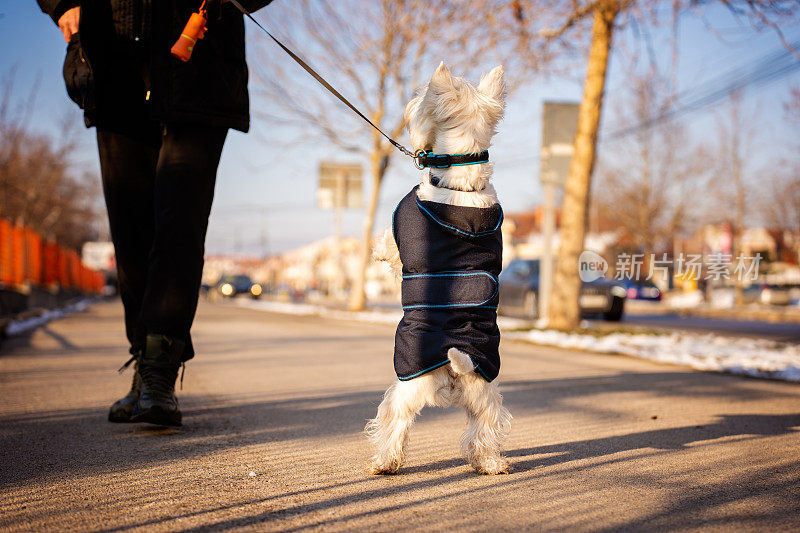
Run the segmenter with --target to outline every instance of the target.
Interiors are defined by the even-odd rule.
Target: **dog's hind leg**
[[[376,418],[369,420],[366,427],[367,435],[377,450],[373,459],[372,474],[392,474],[397,472],[405,459],[405,448],[409,430],[413,424],[415,417],[424,405],[424,400],[413,393],[417,388],[415,380],[405,382],[398,380],[389,387],[379,407]]]
[[[408,434],[416,416],[425,405],[437,403],[438,390],[440,386],[439,381],[447,378],[445,373],[433,372],[408,381],[395,381],[386,392],[374,419],[369,420],[365,428],[369,439],[376,448],[376,453],[373,459],[372,474],[392,474],[398,471],[404,460]]]
[[[488,474],[509,473],[509,464],[507,458],[502,455],[502,443],[510,430],[511,414],[502,404],[502,397],[495,383],[489,383],[474,372],[458,374],[458,403],[467,410],[468,426],[461,439],[462,453],[477,473]],[[451,361],[455,358],[451,355]]]

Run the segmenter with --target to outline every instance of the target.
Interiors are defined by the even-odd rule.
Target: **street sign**
[[[566,181],[574,148],[573,143],[576,131],[579,107],[578,103],[553,102],[544,102],[543,111],[543,131],[542,138],[540,179],[542,184],[551,184],[563,186]]]
[[[345,163],[322,161],[319,168],[319,187],[317,193],[317,203],[320,208],[325,209],[360,208],[363,206],[363,168],[361,164]]]
[[[340,272],[344,272],[344,264],[342,248],[342,211],[347,208],[360,208],[363,204],[363,169],[361,164],[345,163],[338,163],[327,161],[322,161],[319,168],[319,185],[317,193],[317,202],[320,209],[333,209],[335,217],[334,227],[337,244],[335,248],[337,254],[336,263]],[[331,289],[332,294],[340,296],[345,292],[344,276],[337,276],[335,285]]]
[[[109,242],[85,242],[82,247],[82,261],[85,266],[91,269],[101,271],[111,271],[115,269],[115,251],[113,243]]]

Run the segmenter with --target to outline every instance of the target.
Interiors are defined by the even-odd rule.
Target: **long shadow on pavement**
[[[6,458],[0,465],[0,487],[32,480],[73,473],[117,472],[124,469],[184,459],[213,451],[306,438],[326,438],[343,435],[358,435],[381,399],[382,389],[272,401],[252,400],[222,407],[205,407],[212,399],[188,396],[183,398],[186,425],[176,430],[156,430],[152,426],[112,425],[106,422],[106,406],[89,409],[39,412],[34,414],[0,417],[0,446]],[[513,412],[534,412],[555,416],[587,410],[587,405],[574,405],[574,399],[612,392],[645,392],[655,397],[705,398],[712,397],[740,402],[784,394],[800,396],[793,388],[784,390],[772,387],[767,391],[749,387],[750,380],[690,372],[660,372],[656,373],[623,373],[612,376],[513,381],[503,385],[506,401]],[[622,449],[664,446],[668,449],[701,438],[746,434],[747,424],[762,428],[755,434],[769,435],[788,431],[789,423],[800,424],[793,415],[765,417],[757,418],[735,418],[700,428],[690,427],[597,439],[585,452],[576,452],[578,444],[566,450],[578,458],[600,454],[601,448]],[[91,443],[93,448],[103,450],[103,454],[86,454],[80,443]],[[425,418],[444,416],[445,410],[427,409]],[[516,468],[525,470],[528,466],[523,460]],[[552,448],[551,452],[565,451],[560,445]],[[516,450],[515,455],[524,456],[526,450]],[[531,448],[532,453],[550,453]],[[451,466],[447,463],[428,467]]]
[[[655,456],[666,450],[679,450],[692,443],[732,436],[770,436],[793,432],[800,423],[800,414],[782,415],[757,415],[723,415],[719,421],[711,424],[641,432],[617,436],[561,443],[554,445],[513,450],[509,453],[512,457],[547,456],[542,458],[514,462],[512,475],[493,478],[490,483],[471,488],[455,487],[444,495],[423,497],[401,503],[335,517],[326,516],[324,520],[296,527],[300,529],[343,522],[413,507],[466,494],[513,487],[550,474],[535,469],[587,459],[608,456],[627,451],[655,449],[662,452],[647,451],[644,456]],[[687,527],[703,525],[730,526],[760,519],[766,523],[778,516],[786,517],[785,509],[793,507],[796,483],[777,472],[763,471],[744,476],[733,486],[728,482],[699,486],[670,504],[667,509],[610,529],[655,530],[674,530],[677,524]],[[423,480],[413,478],[405,484],[402,473],[394,478],[398,481],[392,485],[295,505],[289,505],[273,510],[219,521],[182,531],[223,530],[334,509],[347,505],[390,497],[397,494],[425,494],[424,489],[458,483],[476,475],[466,470]],[[762,494],[768,494],[782,505],[746,516],[730,515],[710,521],[699,513]],[[168,519],[188,518],[235,508],[245,508],[288,497],[328,491],[370,481],[366,479],[334,484],[189,513]],[[402,470],[407,473],[446,469],[463,464],[462,459],[449,459]],[[635,482],[645,487],[662,485],[666,480],[656,476],[646,479],[640,476]],[[116,531],[158,524],[164,520],[154,520],[129,525],[111,530]],[[602,464],[642,459],[642,455],[609,460]],[[796,471],[800,466],[800,462],[782,465],[783,470]],[[591,477],[591,470],[599,464],[578,467]]]

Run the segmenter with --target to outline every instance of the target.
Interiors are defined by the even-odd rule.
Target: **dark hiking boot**
[[[182,426],[182,417],[175,394],[175,385],[181,364],[181,358],[185,345],[182,341],[162,335],[148,335],[144,353],[139,362],[139,373],[141,377],[141,391],[133,412],[132,421],[168,426]]]
[[[109,421],[115,423],[127,423],[131,422],[131,418],[136,404],[140,395],[141,379],[139,373],[139,354],[135,354],[120,370],[120,372],[124,371],[133,361],[134,365],[134,373],[131,388],[127,395],[117,401],[111,406],[108,417]]]

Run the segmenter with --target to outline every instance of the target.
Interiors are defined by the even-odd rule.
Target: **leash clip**
[[[426,167],[422,163],[421,158],[427,153],[423,150],[419,149],[414,152],[413,157],[414,166],[419,170],[422,170]]]

